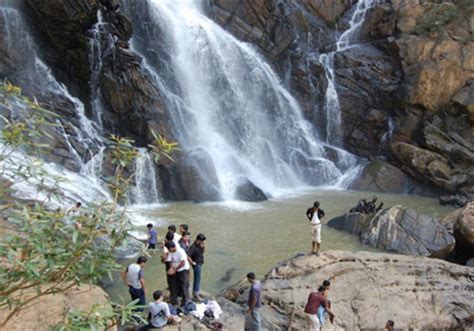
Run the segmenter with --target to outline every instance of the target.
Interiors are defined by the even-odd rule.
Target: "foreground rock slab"
[[[474,327],[474,269],[424,257],[414,257],[384,253],[329,251],[322,253],[320,257],[312,255],[299,256],[283,262],[269,272],[263,281],[264,289],[263,296],[265,305],[262,309],[263,330],[286,330],[289,317],[293,314],[292,330],[306,330],[303,309],[310,291],[315,290],[327,278],[332,283],[329,295],[336,318],[334,324],[329,323],[324,326],[324,330],[382,330],[387,319],[393,319],[399,329],[424,329],[428,330],[467,329]],[[243,303],[248,295],[248,284],[243,284],[228,290],[228,294],[240,293],[237,298],[229,296],[234,302]],[[224,328],[229,330],[233,328],[223,320]]]
[[[65,315],[72,310],[85,310],[89,309],[94,305],[102,305],[107,303],[108,299],[108,295],[100,287],[92,285],[83,285],[73,288],[63,293],[58,293],[54,295],[47,295],[33,302],[30,307],[24,310],[9,321],[3,330],[14,331],[23,331],[27,330],[44,331],[48,331],[54,326],[62,322]],[[4,309],[0,309],[0,321],[7,317],[8,311]],[[117,330],[114,326],[108,330]]]

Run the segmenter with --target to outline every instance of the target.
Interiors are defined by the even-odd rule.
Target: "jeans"
[[[244,330],[247,331],[260,331],[261,329],[261,318],[260,313],[258,308],[254,308],[250,314],[246,314],[245,317],[245,326]]]
[[[193,266],[194,277],[193,280],[193,294],[198,294],[200,291],[200,287],[201,277],[202,265],[200,264],[196,264],[198,265]]]
[[[145,297],[145,293],[143,289],[137,289],[131,286],[129,286],[129,292],[131,296],[132,301],[139,299],[138,305],[144,306],[146,303]],[[145,308],[141,307],[141,308],[134,309],[139,312],[143,312]]]

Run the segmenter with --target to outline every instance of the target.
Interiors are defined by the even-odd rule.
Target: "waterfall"
[[[303,117],[298,103],[283,86],[276,74],[260,55],[248,44],[239,41],[201,13],[200,8],[192,1],[149,0],[147,11],[152,21],[144,23],[137,14],[134,23],[145,25],[150,34],[142,37],[148,43],[141,46],[142,52],[150,66],[171,116],[180,145],[188,153],[203,153],[210,158],[218,180],[218,185],[224,199],[233,199],[236,188],[246,177],[265,191],[274,195],[281,189],[291,189],[304,186],[335,183],[342,174],[334,162],[326,158],[324,144],[318,140],[315,130]],[[140,50],[139,40],[136,47]]]
[[[156,175],[153,164],[153,160],[147,150],[143,148],[139,148],[139,154],[136,158],[135,163],[135,184],[133,188],[132,187],[131,198],[132,202],[139,205],[155,203],[159,201],[159,196],[157,188]]]
[[[90,89],[91,94],[93,118],[102,132],[103,128],[103,119],[102,119],[104,108],[102,101],[102,96],[99,81],[100,76],[103,66],[103,59],[114,51],[115,43],[115,39],[107,30],[107,23],[104,23],[101,9],[98,9],[97,14],[97,21],[90,30],[91,35],[89,43],[89,47],[90,51],[89,58],[91,69]]]
[[[328,84],[326,91],[325,98],[324,112],[326,116],[326,132],[325,139],[326,143],[337,146],[342,146],[341,118],[339,98],[337,93],[336,86],[334,68],[334,58],[336,53],[343,51],[351,47],[361,28],[367,12],[378,0],[359,0],[353,13],[349,23],[349,29],[342,33],[336,41],[336,51],[319,55],[319,61],[322,65],[325,71],[325,76],[327,80]]]

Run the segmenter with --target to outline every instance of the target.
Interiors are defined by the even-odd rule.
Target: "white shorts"
[[[305,313],[306,318],[308,325],[308,330],[311,331],[320,331],[321,327],[319,319],[316,314],[311,314]]]
[[[318,225],[311,225],[312,241],[317,243],[320,244],[321,242],[321,224],[316,224]]]

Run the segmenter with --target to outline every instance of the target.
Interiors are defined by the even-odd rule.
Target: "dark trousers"
[[[131,286],[129,286],[129,292],[131,296],[132,301],[139,299],[137,305],[144,306],[146,303],[145,297],[145,293],[143,289],[137,289]],[[143,312],[145,308],[141,307],[136,309],[135,310],[139,312]]]
[[[189,300],[189,270],[185,270],[180,272],[176,272],[175,274],[170,276],[170,303],[174,305],[178,305],[178,296],[181,295],[183,299],[182,305],[186,304]]]
[[[193,294],[197,294],[200,292],[201,274],[202,265],[200,264],[193,266],[193,271],[194,275],[193,282]]]

